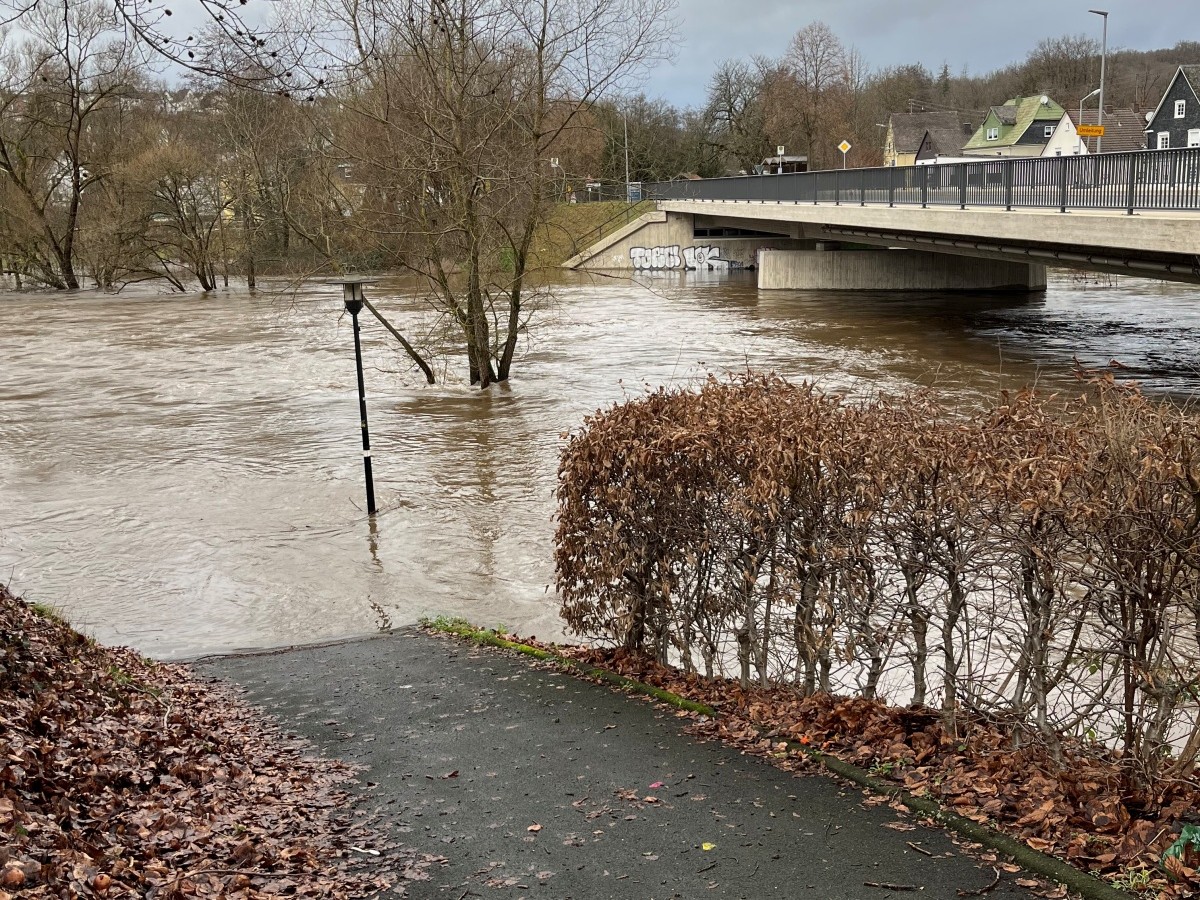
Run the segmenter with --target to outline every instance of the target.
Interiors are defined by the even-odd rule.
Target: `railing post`
[[[1004,167],[1004,174],[1003,179],[1006,211],[1012,211],[1013,182],[1013,172],[1014,164],[1012,160],[1002,163]]]
[[[888,202],[889,208],[894,208],[895,173],[897,169],[894,167],[888,167]]]
[[[1066,164],[1068,157],[1055,157],[1059,166],[1059,177],[1058,181],[1060,206],[1060,213],[1066,213],[1067,209],[1067,196],[1068,192],[1067,183],[1067,168]]]
[[[840,176],[838,171],[834,171],[834,189],[835,205],[840,205]]]
[[[1127,154],[1128,164],[1127,190],[1126,201],[1126,213],[1131,216],[1134,215],[1136,184],[1136,164],[1139,158],[1138,154]]]
[[[957,165],[960,178],[960,209],[966,210],[967,192],[967,164],[961,163]]]
[[[927,208],[928,196],[928,177],[930,166],[923,166],[918,167],[921,172],[921,204],[922,208]]]
[[[860,198],[860,207],[865,207],[865,189],[866,179],[865,174],[867,170],[860,168],[858,171],[859,190]]]

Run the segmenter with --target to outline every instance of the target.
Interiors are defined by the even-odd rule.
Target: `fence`
[[[1059,157],[994,159],[923,166],[862,168],[776,175],[744,176],[644,184],[646,199],[811,203],[937,207],[986,207],[1059,209],[1120,209],[1131,215],[1137,210],[1200,210],[1200,147]]]

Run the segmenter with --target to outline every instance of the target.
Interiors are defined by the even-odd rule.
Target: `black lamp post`
[[[342,285],[345,308],[352,318],[360,412],[364,471],[365,475],[368,513],[373,515],[376,511],[369,435],[358,316],[364,305],[364,295],[363,286],[378,280],[370,278],[343,278],[328,283]]]

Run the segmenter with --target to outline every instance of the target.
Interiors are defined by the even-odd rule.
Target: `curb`
[[[930,818],[946,828],[1009,857],[1026,870],[1058,882],[1087,900],[1136,900],[1133,896],[1114,887],[1102,879],[1076,868],[1063,860],[1031,848],[1011,836],[947,810],[932,798],[916,796],[900,786],[879,780],[858,766],[792,741],[784,741],[790,750],[803,752],[833,773],[871,792],[897,800],[913,811]],[[474,643],[517,652],[545,662],[550,662],[618,687],[654,698],[677,708],[718,718],[718,712],[711,707],[685,698],[666,690],[529,645],[503,638],[493,631],[476,628],[465,622],[432,620],[422,622],[421,626],[429,631],[457,636]]]

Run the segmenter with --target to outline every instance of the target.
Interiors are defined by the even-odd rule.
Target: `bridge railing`
[[[710,200],[787,203],[884,204],[889,206],[1043,208],[1065,212],[1072,209],[1121,209],[1132,215],[1137,210],[1200,210],[1200,147],[1073,156],[995,159],[916,166],[863,168],[774,175],[742,176],[643,184],[646,199]]]

